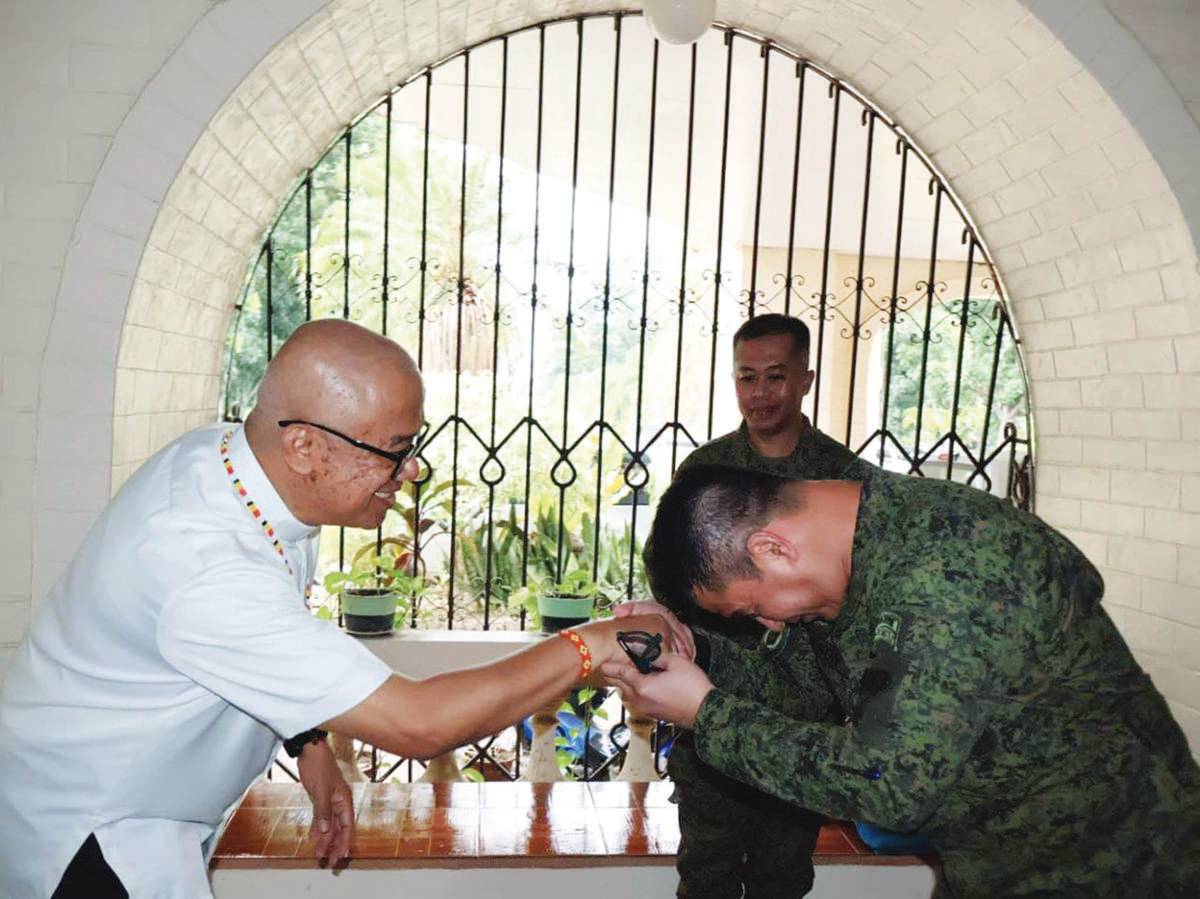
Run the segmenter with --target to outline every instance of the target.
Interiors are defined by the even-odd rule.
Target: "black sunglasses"
[[[309,421],[288,419],[277,421],[278,427],[286,427],[292,425],[303,425],[316,428],[331,434],[345,441],[355,447],[391,461],[395,465],[388,480],[397,480],[402,469],[420,450],[428,428],[422,428],[421,432],[414,437],[410,445],[404,450],[400,452],[394,452],[382,449],[358,440],[329,427]]]

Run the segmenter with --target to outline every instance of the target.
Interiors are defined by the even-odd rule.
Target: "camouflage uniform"
[[[677,863],[680,879],[678,895],[690,899],[737,899],[745,888],[746,899],[791,899],[807,894],[813,882],[812,854],[823,816],[807,812],[724,775],[698,760],[690,732],[676,737],[667,768],[675,784],[681,834]],[[737,430],[698,448],[680,465],[680,470],[696,464],[719,464],[795,478],[858,480],[874,467],[856,457],[850,450],[810,426],[807,421],[795,451],[787,457],[771,458],[758,454],[749,442],[744,424]],[[677,607],[679,616],[747,647],[758,645],[764,628],[752,621],[734,622]],[[792,708],[797,687],[793,673],[783,671],[771,682],[782,686],[776,707]],[[740,694],[749,699],[763,694],[763,672],[759,671]],[[823,691],[825,708],[829,708],[833,697]],[[803,685],[820,682],[809,678]],[[740,692],[732,683],[727,688]]]
[[[1040,521],[981,491],[955,484],[879,473],[864,483],[845,605],[836,620],[787,629],[788,641],[776,651],[751,650],[712,636],[712,691],[698,712],[694,734],[699,758],[730,776],[804,807],[931,837],[943,857],[938,897],[1200,897],[1200,773],[1163,699],[1137,664],[1100,604],[1104,586],[1097,571],[1068,540]],[[784,680],[765,676],[770,670],[794,675],[795,694],[782,697],[762,688]],[[844,714],[845,726],[811,722],[822,713],[831,694]]]

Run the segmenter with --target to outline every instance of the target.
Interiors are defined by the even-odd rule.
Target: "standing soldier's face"
[[[772,437],[794,426],[800,415],[801,401],[811,387],[815,373],[808,368],[807,354],[796,352],[792,335],[780,334],[739,341],[734,348],[734,374],[738,407],[751,435]]]

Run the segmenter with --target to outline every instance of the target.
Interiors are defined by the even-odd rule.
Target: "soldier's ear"
[[[758,569],[765,574],[790,568],[795,559],[796,553],[794,545],[780,534],[765,529],[753,532],[748,536],[746,546],[748,553]]]

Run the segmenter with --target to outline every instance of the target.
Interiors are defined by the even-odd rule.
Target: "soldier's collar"
[[[870,479],[866,479],[862,483],[851,554],[851,571],[843,605],[834,624],[834,631],[839,632],[848,626],[863,605],[866,588],[866,576],[874,567],[878,558],[888,552],[888,547],[879,545],[879,541],[872,537],[869,523],[875,513],[877,498]]]

